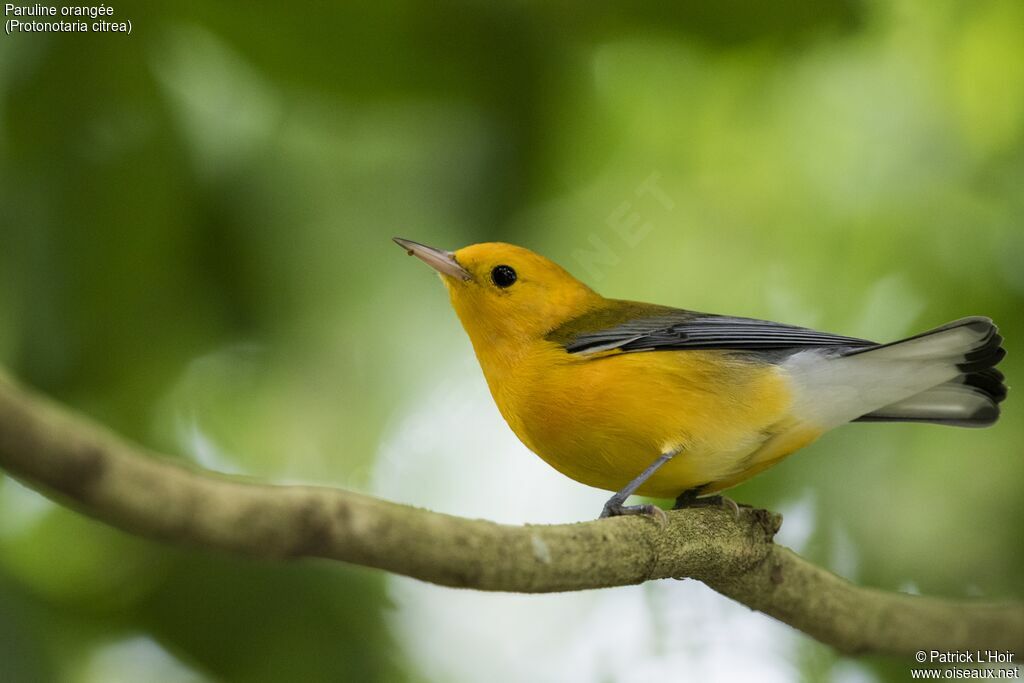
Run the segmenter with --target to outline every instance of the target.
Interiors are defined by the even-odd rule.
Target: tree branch
[[[0,377],[0,467],[57,500],[110,525],[148,538],[267,558],[320,557],[377,568],[441,585],[485,590],[539,593],[610,587],[669,577],[697,579],[730,598],[770,615],[843,652],[909,654],[919,650],[1024,650],[1024,604],[926,598],[858,587],[771,542],[782,517],[762,510],[743,510],[738,521],[726,510],[702,508],[670,512],[665,527],[648,518],[626,517],[564,525],[510,526],[440,514],[337,489],[244,483],[212,473],[192,470],[168,461]]]

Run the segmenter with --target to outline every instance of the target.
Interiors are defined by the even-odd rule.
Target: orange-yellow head
[[[557,327],[597,306],[603,300],[598,294],[553,262],[522,247],[505,243],[484,243],[467,246],[452,253],[400,238],[393,238],[396,243],[437,270],[448,290],[454,309],[475,346],[526,343],[540,339]]]

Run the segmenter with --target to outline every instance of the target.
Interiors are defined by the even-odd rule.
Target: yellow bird
[[[1005,355],[996,326],[986,317],[968,317],[894,343],[882,344],[768,321],[701,313],[657,305],[604,298],[551,261],[524,248],[504,243],[475,244],[451,253],[397,237],[394,242],[439,271],[452,303],[471,341],[493,397],[503,417],[522,442],[558,471],[581,483],[616,492],[605,505],[601,516],[661,512],[653,506],[624,504],[633,493],[659,498],[676,498],[676,507],[721,501],[721,497],[703,498],[731,487],[768,468],[831,429],[852,421],[922,422],[979,428],[995,423],[1007,389],[996,366]]]

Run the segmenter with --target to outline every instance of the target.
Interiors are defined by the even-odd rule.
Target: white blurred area
[[[116,641],[91,651],[80,670],[71,675],[69,679],[77,683],[201,683],[209,679],[186,666],[154,640],[146,636],[138,635]]]
[[[389,592],[395,606],[390,624],[413,670],[431,682],[479,681],[484,671],[490,681],[580,682],[673,680],[716,681],[755,680],[768,683],[798,680],[808,649],[827,660],[831,655],[788,627],[721,596],[696,581],[658,581],[639,586],[551,595],[519,595],[456,590],[391,576]],[[373,480],[375,495],[462,516],[479,517],[510,524],[571,522],[596,518],[608,493],[577,484],[554,471],[518,441],[499,415],[475,363],[468,360],[438,374],[444,378],[433,389],[409,402],[409,411],[397,419],[383,440]],[[787,518],[779,541],[799,549],[814,532],[814,499],[809,496],[782,510]],[[829,681],[874,681],[868,670],[850,662],[829,669]]]
[[[0,478],[0,545],[6,540],[30,533],[33,529],[45,516],[56,508],[56,504],[40,494],[28,488],[12,477]]]

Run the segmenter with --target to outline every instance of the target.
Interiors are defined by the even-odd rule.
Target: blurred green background
[[[561,479],[515,443],[488,400],[468,345],[437,280],[388,240],[396,234],[446,248],[503,239],[543,252],[607,295],[771,319],[888,341],[971,313],[994,317],[1006,336],[1008,383],[1024,375],[1024,8],[1020,0],[929,0],[751,3],[508,2],[361,0],[335,3],[117,2],[114,16],[133,20],[131,36],[32,34],[0,37],[0,362],[18,377],[142,443],[212,468],[278,482],[315,482],[512,522],[594,517],[606,495]],[[140,541],[63,510],[0,473],[0,681],[278,681],[679,680],[685,671],[724,681],[755,670],[761,680],[906,681],[909,662],[845,658],[697,586],[678,596],[669,584],[565,596],[488,596],[428,587],[336,564],[256,562]],[[782,538],[814,560],[866,585],[938,595],[1023,598],[1024,409],[1012,394],[999,425],[985,432],[913,425],[859,425],[842,429],[734,492],[735,499],[790,512]],[[529,636],[543,622],[560,626],[548,641]],[[683,616],[664,607],[684,599],[699,604]]]

